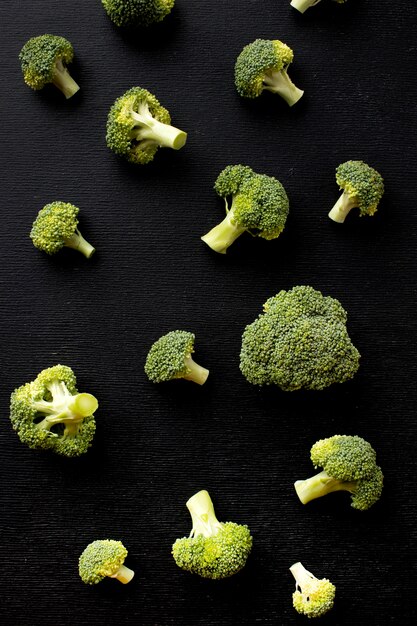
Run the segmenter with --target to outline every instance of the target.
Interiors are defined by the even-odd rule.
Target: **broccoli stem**
[[[351,197],[345,192],[343,192],[334,206],[331,210],[328,215],[332,220],[338,223],[342,223],[345,221],[346,217],[350,211],[358,206],[357,200],[355,197]]]
[[[246,229],[233,223],[233,205],[231,209],[227,214],[223,221],[221,222],[201,238],[207,245],[215,251],[225,255],[227,250],[230,246],[240,235],[244,233]]]
[[[95,251],[95,248],[89,244],[89,242],[85,240],[77,228],[73,235],[65,241],[65,246],[76,250],[82,253],[86,258],[90,258]]]
[[[303,13],[309,8],[313,6],[314,6],[320,2],[320,0],[292,0],[291,2],[291,6],[296,9],[301,13]]]
[[[270,71],[265,74],[263,79],[264,89],[281,96],[286,101],[289,106],[293,106],[303,95],[304,91],[296,87],[288,75],[286,70],[284,69],[279,72]]]
[[[170,125],[158,121],[152,116],[146,104],[140,104],[138,112],[131,111],[132,118],[138,123],[139,127],[134,137],[139,141],[151,141],[161,147],[166,147],[178,150],[184,146],[186,142],[187,136],[185,132]]]
[[[67,69],[63,64],[61,59],[58,59],[55,65],[52,76],[52,82],[64,95],[67,99],[71,98],[80,88],[78,84],[74,81]]]
[[[351,492],[355,492],[356,484],[355,480],[351,482],[338,480],[329,476],[325,470],[316,475],[303,481],[295,481],[294,486],[297,494],[301,502],[305,504],[313,500],[324,496],[330,493],[342,490]]]
[[[209,374],[209,370],[199,365],[190,356],[185,359],[185,365],[187,369],[187,374],[183,378],[190,381],[194,382],[202,386],[206,381]]]
[[[187,501],[186,505],[192,517],[192,529],[190,535],[191,538],[201,535],[205,537],[213,537],[223,527],[216,517],[213,504],[209,494],[206,490],[201,490]]]
[[[316,579],[316,577],[312,574],[303,566],[301,562],[298,562],[294,564],[289,568],[296,582],[296,587],[298,587],[302,590],[306,585],[306,584],[310,583],[312,579]]]
[[[126,584],[130,582],[134,576],[135,572],[129,568],[124,565],[121,565],[115,574],[111,575],[110,578],[114,578],[120,581],[121,583]]]
[[[90,416],[97,410],[98,406],[98,402],[96,398],[91,394],[87,393],[81,393],[74,396],[72,396],[71,402],[68,403],[68,410],[75,415],[80,416],[84,418]]]

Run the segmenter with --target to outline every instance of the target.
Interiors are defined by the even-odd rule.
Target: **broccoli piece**
[[[66,99],[70,98],[80,89],[79,85],[75,82],[69,73],[65,65],[72,62],[74,55],[74,51],[71,43],[63,37],[49,34],[39,36],[29,39],[23,47],[19,56],[25,83],[34,90],[39,90],[44,88],[46,84],[52,83],[65,95]]]
[[[302,96],[304,92],[296,87],[288,76],[287,71],[289,66],[293,60],[293,52],[291,48],[279,40],[270,40],[258,39],[244,47],[236,61],[235,68],[235,85],[239,94],[243,97],[250,98],[255,98],[261,95],[262,91],[266,90],[279,95],[286,101],[289,106],[293,106]]]
[[[229,246],[242,234],[246,231],[255,236],[270,240],[278,237],[284,228],[289,210],[289,201],[283,185],[275,178],[253,172],[250,167],[241,165],[227,166],[218,176],[214,188],[218,195],[225,199],[226,209],[226,218],[201,238],[206,243],[215,251],[225,255]],[[229,210],[228,201],[229,196],[232,202]]]
[[[358,436],[336,435],[329,438],[317,441],[311,448],[311,459],[315,468],[322,467],[324,471],[306,480],[296,481],[294,485],[300,501],[304,504],[333,492],[343,490],[351,493],[351,507],[360,510],[367,510],[380,498],[383,486],[383,476],[381,468],[376,465],[376,452],[368,442]]]
[[[77,227],[78,223],[77,217],[79,209],[74,205],[60,201],[55,201],[47,205],[39,211],[38,215],[32,226],[30,236],[35,247],[51,255],[57,253],[61,248],[66,247],[77,250],[82,253],[85,257],[90,258],[95,250],[83,237]]]
[[[176,0],[102,0],[102,3],[108,15],[115,25],[119,27],[130,26],[147,26],[161,21],[171,12]]]
[[[186,504],[191,514],[193,526],[189,537],[177,539],[173,545],[172,552],[175,562],[180,568],[204,578],[215,579],[221,579],[234,575],[244,567],[252,546],[252,539],[248,527],[231,522],[220,523],[216,517],[212,501],[207,491],[202,490],[189,499]]]
[[[145,367],[145,372],[150,380],[156,383],[181,378],[194,382],[200,385],[205,383],[209,374],[209,370],[200,366],[193,360],[191,355],[194,351],[194,347],[195,335],[189,332],[180,330],[174,330],[159,338],[151,347],[147,356]]]
[[[310,618],[320,617],[333,608],[336,588],[328,579],[318,579],[312,573],[305,569],[301,562],[297,562],[289,568],[295,579],[296,583],[296,590],[293,594],[293,605],[297,612]]]
[[[290,4],[294,8],[303,14],[307,9],[318,4],[321,0],[292,0]],[[332,0],[337,3],[341,4],[345,3],[348,0]]]
[[[49,449],[61,455],[75,457],[85,453],[91,445],[95,431],[95,420],[93,416],[98,407],[97,399],[89,393],[78,393],[76,386],[76,377],[70,366],[56,365],[41,372],[34,381],[25,384],[14,391],[11,396],[10,418],[14,429],[23,443],[34,449]]]
[[[87,584],[92,585],[99,583],[106,577],[115,578],[124,584],[129,583],[134,576],[134,571],[125,566],[124,562],[128,552],[124,545],[119,541],[106,539],[104,540],[97,540],[89,544],[82,553],[79,559],[79,574],[83,582]]]
[[[135,164],[146,164],[152,161],[159,147],[165,147],[178,150],[185,145],[187,137],[186,133],[170,125],[171,119],[167,110],[161,106],[158,100],[148,91],[139,87],[133,87],[116,100],[110,110],[108,118],[106,139],[108,147],[117,154],[124,157],[129,161]]]
[[[329,213],[329,217],[334,221],[342,224],[352,208],[359,208],[360,212],[360,216],[368,215],[372,216],[377,210],[378,204],[382,197],[384,192],[384,186],[383,179],[377,171],[362,161],[348,161],[338,166],[336,170],[336,182],[343,191],[339,199]]]
[[[264,312],[251,324],[246,327],[243,334],[240,358],[240,370],[249,382],[256,385],[277,384],[283,391],[294,391],[302,388],[316,390],[320,390],[334,383],[341,383],[353,377],[359,366],[360,353],[353,345],[348,335],[346,326],[347,314],[337,299],[325,297],[318,291],[308,286],[297,286],[288,291],[282,290],[264,304]]]

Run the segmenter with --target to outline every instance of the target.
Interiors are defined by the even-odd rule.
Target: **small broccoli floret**
[[[28,383],[15,390],[11,396],[10,418],[14,429],[23,443],[34,449],[49,449],[59,454],[70,457],[78,456],[86,452],[91,445],[95,431],[95,420],[93,416],[98,407],[98,403],[95,397],[88,393],[77,393],[75,374],[70,367],[58,365],[42,371],[33,382]]]
[[[23,47],[19,56],[25,83],[34,90],[39,90],[44,88],[46,84],[51,83],[61,90],[67,99],[73,96],[80,88],[77,83],[73,80],[66,67],[66,65],[72,62],[74,55],[74,51],[71,43],[66,39],[60,36],[47,34],[29,39]]]
[[[102,3],[110,19],[119,27],[130,26],[147,26],[161,21],[171,12],[176,0],[102,0]]]
[[[303,13],[308,9],[313,6],[317,5],[321,0],[292,0],[290,4],[292,4],[290,5],[301,13]],[[332,0],[337,3],[341,4],[345,3],[348,0]]]
[[[226,167],[220,174],[215,183],[214,189],[220,197],[224,198],[226,206],[226,218],[205,235],[200,238],[215,251],[224,254],[232,243],[244,232],[269,240],[277,238],[283,231],[289,210],[289,201],[283,185],[275,178],[253,172],[250,167],[241,165]],[[227,205],[229,197],[231,201],[231,206]]]
[[[72,248],[82,253],[85,257],[90,258],[96,249],[88,243],[83,237],[78,229],[78,215],[79,209],[74,205],[60,201],[56,201],[47,205],[39,211],[38,215],[32,226],[30,236],[36,248],[51,255],[55,254],[64,247]]]
[[[187,501],[186,505],[192,516],[192,529],[189,537],[177,539],[173,545],[172,552],[175,562],[180,568],[204,578],[215,579],[221,579],[234,575],[244,567],[252,546],[252,539],[248,526],[229,522],[221,523],[217,520],[211,498],[206,490],[202,490]]]
[[[349,212],[354,208],[359,208],[360,212],[360,216],[368,215],[372,216],[377,210],[378,205],[384,193],[384,185],[382,176],[374,169],[362,161],[348,161],[338,166],[336,170],[336,181],[343,193],[329,214],[329,216],[334,222],[343,223]]]
[[[185,145],[187,137],[186,133],[170,125],[171,119],[167,110],[161,106],[158,100],[148,91],[139,87],[133,87],[115,101],[110,110],[108,118],[106,139],[108,147],[117,154],[124,157],[129,161],[135,164],[146,164],[152,161],[159,147],[165,147],[178,150]]]
[[[300,501],[304,504],[333,492],[343,490],[352,493],[351,506],[359,510],[366,510],[379,500],[383,486],[383,476],[381,468],[376,465],[376,452],[369,443],[359,436],[336,435],[329,438],[317,441],[311,449],[311,459],[315,468],[322,467],[323,471],[307,480],[296,481],[294,485]]]
[[[201,385],[205,383],[209,374],[209,370],[200,366],[193,360],[191,355],[194,351],[194,347],[195,335],[189,332],[180,330],[176,330],[168,333],[157,340],[151,347],[147,356],[145,367],[145,372],[150,380],[156,383],[181,378],[194,382]]]
[[[264,313],[259,315],[258,319],[246,327],[243,334],[240,358],[240,369],[249,382],[256,385],[276,384],[284,391],[303,389],[321,390],[334,383],[341,383],[353,377],[359,366],[360,354],[351,341],[346,329],[347,314],[337,299],[325,297],[318,291],[308,286],[297,286],[287,292],[283,290],[264,304]]]
[[[270,40],[258,39],[245,46],[235,62],[235,85],[239,94],[243,97],[250,98],[256,98],[265,90],[279,95],[287,102],[289,106],[293,106],[302,96],[304,92],[296,87],[288,76],[287,70],[293,59],[293,50],[279,40]]]
[[[134,576],[134,571],[125,566],[124,562],[128,552],[124,545],[120,541],[105,539],[107,540],[97,540],[89,544],[82,553],[79,559],[79,574],[84,583],[91,585],[99,583],[106,577],[114,578],[125,584],[129,583]]]
[[[295,579],[296,583],[296,590],[293,594],[293,605],[297,612],[310,618],[320,617],[333,608],[335,596],[335,586],[327,579],[318,579],[310,572],[305,569],[301,562],[297,562],[289,568]]]

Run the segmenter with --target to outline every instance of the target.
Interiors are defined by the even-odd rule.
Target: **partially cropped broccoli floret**
[[[111,108],[108,116],[106,140],[109,148],[117,154],[122,156],[134,164],[146,164],[152,161],[159,147],[165,147],[178,150],[186,144],[187,134],[171,125],[171,119],[167,110],[161,106],[158,100],[148,91],[139,87],[133,87],[118,98]]]
[[[207,491],[203,489],[187,501],[186,505],[192,516],[192,529],[189,537],[177,539],[173,545],[172,552],[175,562],[180,568],[204,578],[215,579],[221,579],[234,575],[244,567],[252,546],[252,539],[248,526],[229,522],[221,523],[217,520],[211,499]]]
[[[19,57],[25,82],[28,86],[35,90],[43,89],[46,84],[51,83],[61,90],[67,99],[73,96],[80,88],[77,83],[73,80],[66,67],[66,65],[72,62],[74,55],[74,51],[71,43],[66,39],[60,36],[46,34],[28,40],[21,50]]]
[[[381,468],[376,465],[376,452],[369,443],[359,436],[336,435],[329,438],[317,441],[311,449],[311,459],[315,468],[322,467],[323,471],[307,480],[296,481],[294,485],[298,496],[303,504],[332,492],[344,490],[352,493],[351,506],[360,510],[366,510],[379,500],[383,486],[383,476]]]
[[[329,217],[336,222],[343,223],[349,212],[354,208],[359,208],[360,212],[360,216],[368,215],[372,216],[377,210],[378,205],[384,193],[384,185],[382,176],[374,169],[362,161],[348,161],[338,166],[336,170],[336,182],[343,191],[339,199],[329,214]]]
[[[293,52],[291,48],[279,40],[270,40],[258,39],[245,46],[235,62],[235,85],[239,94],[247,98],[256,98],[265,90],[280,95],[292,107],[302,96],[304,92],[296,87],[288,76],[287,70],[293,59]]]
[[[300,12],[300,13],[304,13],[307,9],[318,4],[321,0],[292,0],[290,4],[294,8]],[[345,3],[348,0],[332,0],[337,3],[341,4]]]
[[[77,393],[76,378],[71,368],[62,365],[58,365],[42,371],[33,382],[28,383],[15,390],[11,396],[10,418],[14,429],[23,443],[34,449],[49,449],[59,454],[70,457],[78,456],[86,452],[92,442],[96,427],[93,415],[99,406],[95,397],[88,393]]]
[[[128,552],[124,546],[120,541],[105,539],[107,540],[97,540],[89,544],[82,553],[79,559],[79,574],[84,583],[92,585],[99,583],[106,577],[114,578],[125,584],[129,583],[132,579],[134,575],[134,571],[125,566],[124,562]]]
[[[308,286],[297,286],[288,291],[282,290],[264,304],[264,313],[259,315],[258,319],[246,327],[243,334],[240,358],[240,369],[250,383],[258,385],[276,384],[285,391],[304,389],[320,390],[334,383],[341,383],[353,377],[359,366],[360,354],[351,341],[346,329],[347,314],[338,300],[324,296],[318,291]]]
[[[335,594],[336,587],[327,579],[318,579],[312,573],[305,569],[301,562],[297,562],[289,568],[295,579],[296,583],[296,590],[293,594],[293,605],[297,612],[311,618],[319,617],[331,610],[334,604]]]
[[[102,0],[102,3],[111,20],[119,27],[128,26],[148,26],[154,23],[162,21],[171,11],[175,3],[175,0]]]
[[[180,330],[174,330],[159,338],[151,347],[147,356],[145,367],[145,372],[150,380],[156,383],[181,378],[194,382],[201,385],[205,383],[209,374],[209,370],[200,366],[193,360],[191,355],[194,351],[194,347],[195,335],[189,332]]]
[[[273,177],[253,172],[250,167],[241,165],[226,167],[217,178],[214,188],[218,195],[226,200],[226,218],[205,235],[201,239],[211,247],[214,251],[225,254],[229,246],[244,232],[270,240],[278,237],[284,228],[289,210],[289,201],[283,185]],[[228,199],[231,199],[231,206],[228,205]]]
[[[64,247],[71,248],[80,252],[89,259],[95,251],[95,248],[88,243],[81,234],[77,227],[79,209],[74,205],[60,201],[56,201],[47,205],[39,211],[38,215],[32,226],[30,236],[35,247],[51,255],[55,254]]]

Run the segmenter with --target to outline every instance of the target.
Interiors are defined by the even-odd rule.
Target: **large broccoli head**
[[[258,385],[276,384],[285,391],[304,389],[320,390],[334,383],[341,383],[353,377],[359,366],[360,355],[348,336],[346,325],[347,313],[336,299],[324,296],[318,291],[308,286],[299,286],[287,291],[282,290],[264,304],[264,312],[251,324],[247,326],[243,334],[239,368],[250,383]]]
[[[307,9],[318,4],[322,0],[292,0],[290,4],[294,8],[300,12],[300,13],[304,13]],[[335,2],[341,4],[345,3],[348,0],[332,0]]]
[[[84,583],[92,585],[99,583],[106,577],[114,578],[125,584],[131,581],[134,575],[132,570],[123,565],[128,552],[124,546],[120,541],[105,539],[107,540],[97,540],[89,544],[82,553],[79,559],[79,574]]]
[[[171,11],[175,3],[175,0],[102,0],[102,3],[111,20],[119,27],[130,26],[148,26],[154,23],[162,21]]]
[[[147,356],[145,367],[145,371],[150,381],[157,383],[182,378],[196,383],[202,385],[207,379],[209,371],[196,363],[191,356],[194,351],[195,334],[189,332],[180,330],[174,330],[159,338],[151,347]]]
[[[278,40],[257,39],[243,48],[236,61],[235,68],[235,85],[238,92],[242,97],[251,98],[256,98],[265,90],[278,94],[292,107],[302,96],[304,92],[296,87],[292,82],[287,73],[288,67],[293,60],[293,50],[284,43]]]
[[[327,579],[318,579],[299,562],[291,566],[290,570],[296,581],[296,589],[293,594],[293,605],[297,612],[311,618],[320,617],[329,611],[334,605],[336,587]]]
[[[49,449],[61,455],[72,457],[78,456],[86,452],[91,445],[96,427],[93,415],[99,405],[96,398],[90,394],[77,392],[75,375],[71,368],[62,365],[58,365],[42,371],[34,381],[25,384],[14,391],[11,396],[10,418],[14,429],[23,443],[34,449]]]
[[[338,166],[336,170],[336,181],[342,191],[343,191],[339,199],[329,214],[330,219],[342,224],[349,212],[354,208],[359,208],[360,216],[374,215],[384,192],[384,185],[382,176],[373,168],[362,161],[348,161]]]
[[[25,82],[30,87],[35,90],[41,90],[46,84],[51,83],[61,90],[67,99],[74,95],[79,89],[79,87],[72,78],[67,70],[66,65],[72,62],[74,55],[74,51],[71,43],[63,37],[47,34],[29,39],[21,50],[19,57]]]

